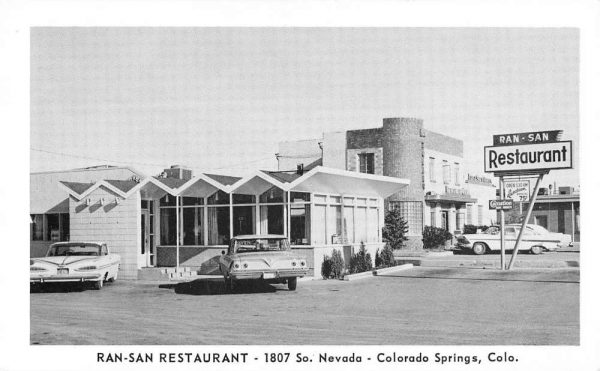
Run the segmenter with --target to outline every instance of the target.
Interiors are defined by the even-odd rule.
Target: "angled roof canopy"
[[[369,197],[380,197],[385,198],[393,194],[398,192],[410,184],[410,180],[406,179],[361,173],[317,166],[292,182],[287,187],[289,191],[310,192],[319,192],[335,194],[363,195]]]
[[[105,187],[125,199],[138,190],[144,198],[159,198],[167,194],[175,196],[194,197],[206,197],[220,190],[229,193],[260,195],[274,186],[286,191],[309,192],[345,195],[359,195],[367,197],[378,197],[385,198],[399,191],[409,184],[409,180],[391,177],[367,174],[318,166],[302,175],[261,171],[256,171],[250,175],[243,178],[205,174],[201,174],[188,180],[181,179],[148,177],[140,181],[128,180],[101,180],[95,183],[60,182],[64,189],[74,197],[81,200],[99,187]]]

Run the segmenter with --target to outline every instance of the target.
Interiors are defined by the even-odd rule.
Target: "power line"
[[[126,162],[124,161],[118,161],[107,159],[72,154],[61,152],[54,151],[50,151],[42,149],[30,147],[30,150],[45,153],[63,156],[68,157],[84,159],[97,161],[117,163],[119,164],[132,165],[155,166],[159,167],[168,168],[170,165],[165,164],[147,163],[131,161]],[[272,156],[262,158],[238,163],[224,166],[206,169],[202,169],[202,171],[209,170],[218,170],[232,168],[237,168],[254,163],[260,162],[265,160],[272,159]]]

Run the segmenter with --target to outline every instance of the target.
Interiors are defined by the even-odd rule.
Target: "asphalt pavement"
[[[283,285],[246,285],[238,293],[228,294],[221,280],[199,280],[188,283],[160,285],[137,281],[119,281],[105,286],[101,291],[89,290],[70,285],[59,286],[31,294],[31,344],[188,344],[192,345],[251,344],[314,344],[457,345],[579,345],[579,269],[518,269],[506,272],[484,269],[416,267],[412,269],[351,282],[332,280],[303,281],[299,283],[297,291],[291,292]]]

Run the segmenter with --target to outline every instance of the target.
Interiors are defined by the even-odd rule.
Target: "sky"
[[[575,28],[228,28],[31,28],[31,171],[59,170],[103,164],[128,165],[154,176],[170,165],[181,164],[203,172],[243,175],[256,169],[277,169],[276,155],[278,142],[322,137],[322,132],[379,127],[385,117],[416,117],[424,120],[424,128],[464,140],[465,172],[483,175],[483,146],[492,144],[492,134],[564,129],[563,140],[573,140],[575,154],[579,153],[579,33]],[[573,170],[554,170],[544,180],[544,184],[579,185],[579,162],[576,156]]]

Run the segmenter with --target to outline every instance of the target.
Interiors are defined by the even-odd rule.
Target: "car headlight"
[[[296,261],[292,261],[291,264],[294,268],[297,264]]]
[[[239,269],[240,268],[240,264],[238,263],[234,263],[233,268],[235,269]]]
[[[248,268],[248,264],[246,263],[244,263],[243,266],[243,268]]]
[[[300,264],[303,268],[306,264],[306,262],[305,261],[301,261]]]
[[[75,269],[79,271],[88,270],[94,270],[98,269],[97,266],[85,266],[83,267]]]
[[[30,271],[45,271],[46,269],[41,267],[35,266],[31,266],[30,269]]]

